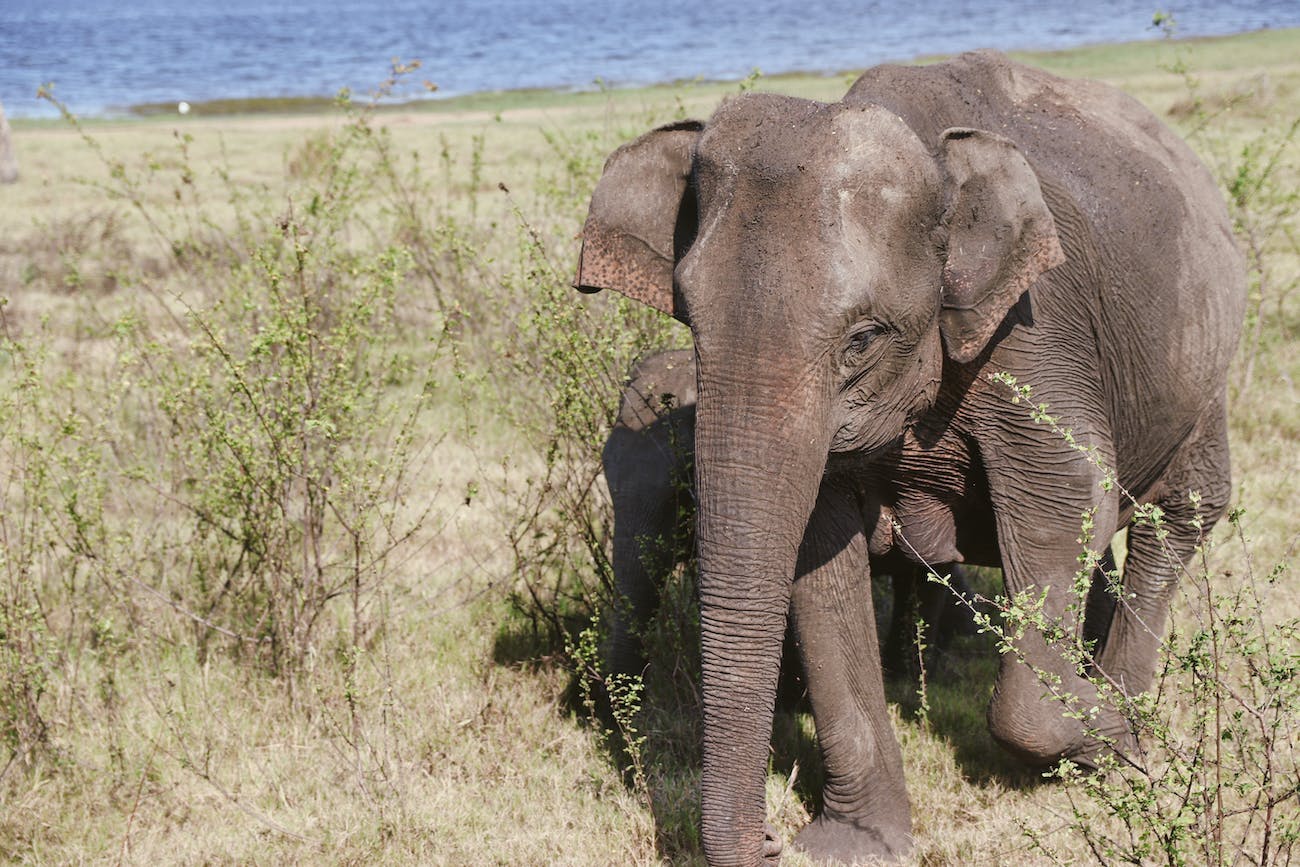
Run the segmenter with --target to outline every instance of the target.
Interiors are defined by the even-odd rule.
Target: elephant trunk
[[[702,364],[696,435],[696,477],[699,500],[698,537],[704,719],[702,797],[703,842],[710,865],[760,863],[764,841],[765,777],[782,646],[797,555],[820,487],[829,445],[823,407],[804,381],[801,388],[755,388],[753,377],[732,387],[709,380]]]

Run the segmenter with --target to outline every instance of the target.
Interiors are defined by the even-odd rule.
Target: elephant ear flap
[[[699,121],[684,121],[656,129],[617,149],[607,161],[593,194],[581,236],[582,248],[574,288],[589,293],[609,288],[685,321],[685,311],[675,298],[673,274],[678,254],[693,239],[696,229],[696,209],[689,185],[694,146],[704,126]]]
[[[999,135],[979,130],[952,127],[942,134],[940,159],[947,173],[947,207],[943,221],[947,230],[947,257],[942,275],[941,330],[948,355],[958,362],[968,362],[978,356],[1024,291],[1045,271],[1065,261],[1052,215],[1045,203],[1037,176],[1015,145]]]

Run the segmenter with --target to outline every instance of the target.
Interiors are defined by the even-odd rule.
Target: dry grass
[[[679,114],[705,116],[727,86],[696,85],[545,100],[503,99],[488,106],[379,115],[404,166],[417,154],[439,193],[427,207],[496,229],[481,238],[480,261],[461,267],[461,290],[480,302],[466,321],[484,337],[471,347],[468,374],[460,386],[446,357],[431,360],[443,385],[420,431],[432,445],[412,470],[411,496],[432,498],[433,513],[376,591],[369,616],[380,626],[348,679],[334,656],[348,617],[341,612],[291,692],[277,679],[250,675],[247,659],[226,653],[198,654],[174,608],[147,594],[134,594],[135,621],[109,609],[57,655],[45,703],[51,749],[37,761],[0,771],[0,859],[17,863],[655,864],[701,862],[692,836],[695,777],[679,768],[652,779],[651,799],[626,784],[617,762],[574,705],[568,671],[544,656],[507,609],[505,594],[515,586],[505,532],[537,459],[495,411],[492,352],[509,352],[513,300],[486,296],[516,264],[518,214],[542,235],[557,269],[567,270],[587,183],[614,143]],[[106,165],[119,161],[143,172],[146,213],[166,213],[177,200],[196,201],[211,225],[195,227],[219,244],[236,230],[230,188],[271,209],[306,208],[301,185],[345,121],[328,116],[173,119],[87,124],[103,155],[67,127],[15,124],[23,182],[0,190],[0,294],[8,299],[2,326],[10,336],[45,334],[58,368],[92,381],[116,359],[115,322],[134,311],[163,339],[176,339],[176,316],[213,293],[177,264],[138,209],[105,193]],[[1059,789],[1018,768],[991,743],[982,720],[995,666],[991,646],[972,638],[931,678],[929,720],[921,720],[910,686],[892,686],[916,821],[916,865],[1037,864],[1021,826],[1051,835],[1070,811]],[[1109,47],[1029,58],[1050,68],[1115,81],[1178,125],[1196,122],[1185,80],[1157,66],[1180,57],[1198,74],[1202,106],[1221,111],[1196,141],[1214,164],[1237,155],[1245,141],[1300,114],[1299,34],[1288,32],[1177,46]],[[1270,316],[1250,390],[1232,397],[1236,504],[1246,509],[1256,571],[1295,556],[1300,495],[1300,404],[1297,400],[1300,254],[1295,223],[1272,240]],[[791,831],[806,817],[816,776],[806,715],[781,715],[768,796],[774,821]],[[421,364],[425,326],[436,321],[426,299],[408,298],[401,350]],[[802,95],[834,99],[844,79],[784,78],[759,84]],[[1276,586],[1269,612],[1279,618],[1300,616],[1300,593],[1291,574]],[[139,534],[162,532],[171,517],[156,506],[117,504],[135,514]],[[1215,552],[1215,568],[1242,574],[1241,551],[1223,543]],[[1298,188],[1294,148],[1277,181],[1282,190]],[[372,201],[363,210],[377,224],[389,203]],[[177,179],[184,164],[197,169],[188,182]],[[373,241],[358,227],[356,245]]]

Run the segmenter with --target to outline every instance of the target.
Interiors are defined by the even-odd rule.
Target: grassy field
[[[645,348],[689,341],[686,330],[605,297],[583,300],[567,288],[587,196],[610,149],[661,121],[707,115],[722,97],[748,87],[834,100],[854,77],[847,73],[577,94],[492,94],[370,113],[361,104],[317,114],[191,115],[73,123],[14,122],[21,181],[0,192],[0,860],[17,863],[699,864],[690,574],[670,587],[653,643],[663,651],[621,748],[592,722],[581,697],[592,650],[579,633],[603,593],[608,517],[595,464],[623,370]],[[1300,506],[1298,182],[1300,178],[1300,30],[1093,48],[1021,57],[1058,73],[1104,79],[1130,92],[1188,137],[1222,181],[1252,263],[1252,304],[1230,394],[1236,507],[1248,544],[1224,521],[1202,569],[1215,593],[1259,587],[1262,616],[1237,617],[1270,646],[1281,743],[1267,755],[1272,793],[1300,788],[1293,742],[1300,720],[1295,651],[1300,588],[1293,570]],[[965,639],[925,680],[890,685],[911,788],[919,865],[1105,863],[1079,825],[1107,826],[1085,786],[1047,782],[1002,755],[983,726],[997,656],[986,635]],[[818,772],[810,719],[796,708],[778,714],[769,789],[770,820],[790,834],[815,810]],[[1161,711],[1194,727],[1199,698],[1178,688],[1198,678],[1172,670]],[[1184,638],[1205,625],[1194,580],[1175,617]],[[1295,798],[1277,803],[1279,836],[1300,831]],[[1163,789],[1150,828],[1181,827]],[[1198,752],[1198,769],[1235,768],[1226,754]],[[1224,663],[1235,675],[1255,676],[1246,652]],[[1256,846],[1268,798],[1243,834]],[[1153,850],[1139,863],[1168,863],[1152,830]],[[1139,839],[1147,826],[1130,818],[1120,832]]]

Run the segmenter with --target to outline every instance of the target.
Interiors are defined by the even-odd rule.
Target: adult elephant
[[[1219,191],[1188,147],[1135,101],[1102,84],[1058,78],[989,52],[926,67],[881,66],[866,72],[838,104],[748,93],[725,102],[708,122],[663,126],[613,153],[592,196],[576,286],[625,292],[690,324],[697,358],[696,460],[703,686],[702,838],[710,864],[757,864],[777,858],[781,844],[764,833],[764,779],[781,642],[789,610],[801,646],[826,774],[823,811],[795,840],[814,856],[848,862],[872,856],[896,858],[911,849],[909,799],[882,689],[867,573],[869,553],[900,551],[917,560],[1001,565],[1008,592],[1043,595],[1046,615],[1078,629],[1071,591],[1083,513],[1092,513],[1097,550],[1128,525],[1124,604],[1116,609],[1097,666],[1133,693],[1149,687],[1177,569],[1196,544],[1195,509],[1208,525],[1224,511],[1230,490],[1225,412],[1225,374],[1238,339],[1245,298],[1243,267]],[[1091,761],[1103,747],[1093,730],[1122,744],[1130,730],[1116,709],[1102,706],[1089,731],[1046,695],[1035,668],[1087,703],[1097,691],[1042,633],[1029,628],[1001,663],[988,716],[994,739],[1028,762]],[[1031,418],[991,373],[1016,376],[1091,455]],[[1122,491],[1164,510],[1164,532],[1140,522]]]

